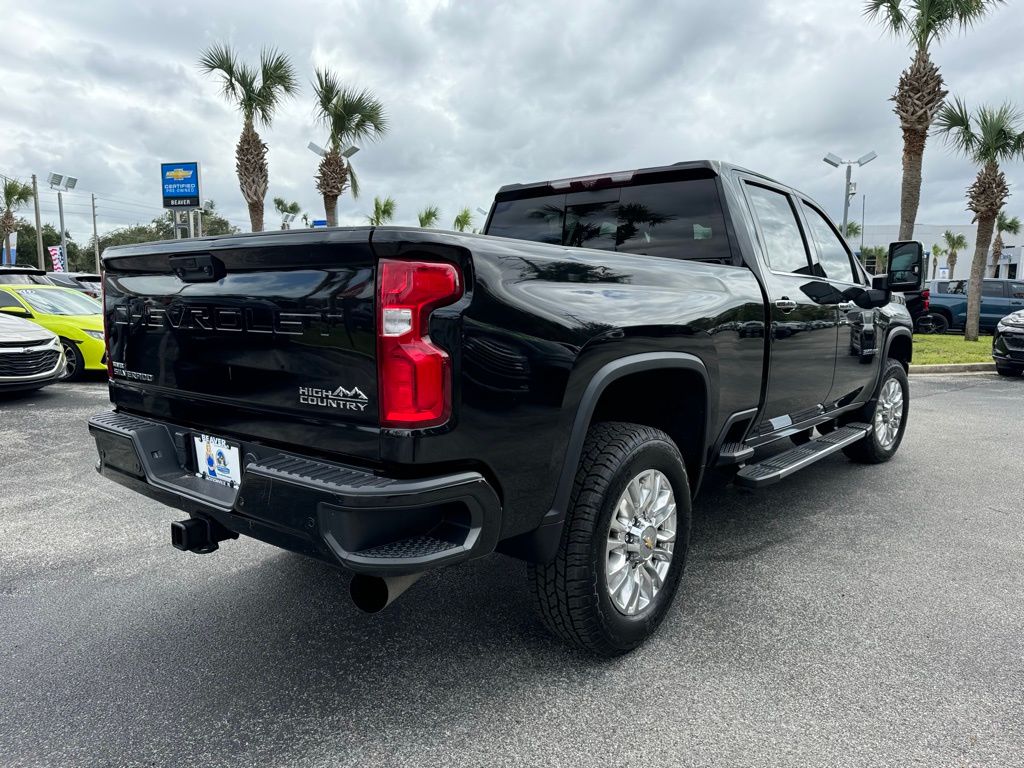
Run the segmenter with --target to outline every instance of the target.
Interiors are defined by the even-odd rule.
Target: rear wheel
[[[1010,377],[1018,377],[1024,374],[1024,366],[1003,364],[997,364],[996,367],[999,375]]]
[[[854,420],[867,422],[872,426],[865,438],[843,449],[845,454],[854,461],[873,464],[888,461],[898,450],[905,432],[909,407],[909,382],[903,366],[897,360],[889,359],[886,363],[876,402],[870,411],[862,410]]]
[[[671,604],[685,563],[690,529],[690,493],[682,457],[672,440],[664,433],[650,427],[628,423],[611,422],[594,425],[588,433],[557,555],[551,563],[529,566],[531,585],[543,623],[555,634],[573,646],[605,656],[615,656],[634,649],[655,631]]]
[[[65,371],[61,377],[62,381],[75,381],[81,379],[84,373],[84,359],[77,345],[71,341],[62,337],[60,340],[64,353],[66,361]]]
[[[930,314],[931,326],[929,333],[938,334],[943,334],[949,329],[950,325],[948,318],[941,314]]]

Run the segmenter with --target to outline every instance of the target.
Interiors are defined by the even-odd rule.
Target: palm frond
[[[16,179],[10,178],[5,178],[3,183],[0,204],[5,211],[13,211],[33,199],[33,190],[31,185],[22,183]]]
[[[348,170],[348,177],[352,199],[358,199],[360,192],[360,188],[358,178],[352,165],[350,159],[347,164]]]
[[[418,216],[419,226],[423,228],[429,228],[436,225],[440,217],[440,210],[437,206],[431,205],[418,212]]]
[[[269,49],[260,50],[259,85],[254,92],[254,113],[264,125],[269,125],[272,121],[275,111],[284,97],[296,95],[299,91],[299,82],[293,66],[286,55],[273,48]]]
[[[211,45],[201,52],[198,64],[205,74],[219,74],[221,78],[222,94],[226,100],[239,100],[239,95],[237,54],[225,43]]]
[[[938,133],[945,135],[947,143],[956,151],[968,157],[980,165],[991,163],[998,164],[1024,155],[1024,130],[1022,124],[1024,117],[1018,109],[1008,103],[995,107],[983,105],[972,114],[961,99],[955,98],[953,105],[945,104],[936,119],[936,128]]]
[[[1018,217],[1008,217],[1005,212],[1001,210],[998,215],[996,225],[996,229],[999,234],[1005,232],[1009,234],[1016,235],[1020,234],[1021,222]]]
[[[948,102],[940,109],[935,121],[935,129],[937,133],[944,136],[947,143],[957,151],[969,157],[973,156],[978,143],[978,137],[974,130],[970,113],[965,104],[959,97],[954,97],[953,105]]]
[[[464,232],[472,226],[473,217],[468,207],[465,207],[459,211],[453,222],[453,228],[460,232]]]
[[[938,42],[949,32],[955,29],[962,31],[968,29],[997,6],[1004,4],[1005,0],[868,0],[864,6],[864,14],[869,20],[879,22],[897,37],[906,36],[910,44],[917,50],[927,51],[931,44]]]
[[[389,121],[383,105],[370,90],[345,86],[336,75],[328,70],[317,69],[314,87],[317,102],[316,113],[318,122],[329,130],[331,147],[342,150],[349,143],[376,141],[383,137],[389,127]]]

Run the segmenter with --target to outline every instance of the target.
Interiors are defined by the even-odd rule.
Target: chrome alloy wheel
[[[671,565],[677,525],[676,505],[672,486],[665,474],[657,470],[645,470],[629,481],[613,512],[607,537],[605,573],[609,594],[617,610],[628,616],[638,615],[650,606],[663,585]]]
[[[896,379],[890,378],[884,384],[877,403],[874,416],[874,429],[876,438],[880,447],[887,450],[894,444],[899,434],[903,416],[904,397],[902,388]]]
[[[73,345],[69,342],[61,341],[62,348],[64,353],[66,363],[64,371],[59,378],[63,381],[74,377],[77,372],[77,359]]]

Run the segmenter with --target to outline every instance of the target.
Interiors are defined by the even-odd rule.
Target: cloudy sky
[[[17,3],[1,0],[7,46],[0,60],[0,173],[23,178],[53,170],[79,176],[79,191],[67,198],[68,227],[80,243],[89,238],[88,191],[98,193],[101,232],[159,215],[159,162],[198,159],[203,165],[204,191],[243,230],[249,223],[233,172],[240,117],[194,64],[202,47],[225,40],[254,61],[261,46],[276,46],[291,56],[303,79],[303,93],[285,105],[264,137],[271,149],[267,225],[277,224],[269,202],[274,195],[296,200],[317,219],[324,213],[312,182],[317,158],[304,147],[327,138],[313,121],[311,78],[315,66],[331,67],[351,84],[372,88],[388,108],[393,129],[384,141],[366,147],[353,159],[363,187],[361,198],[340,200],[340,223],[361,223],[376,194],[397,199],[397,223],[414,223],[416,209],[439,204],[446,227],[460,206],[487,208],[495,189],[504,183],[539,180],[712,157],[742,164],[803,189],[841,219],[842,172],[820,162],[826,151],[853,158],[875,149],[880,158],[855,173],[860,190],[867,195],[867,223],[897,222],[902,138],[889,99],[910,50],[863,19],[860,0],[547,0],[293,1],[265,5],[257,0]],[[933,51],[951,90],[972,104],[1024,98],[1024,3],[1009,3],[965,35],[955,35]],[[973,177],[973,167],[932,138],[926,151],[920,223],[965,224],[964,191]],[[1014,191],[1009,212],[1024,215],[1024,165],[1006,168]],[[56,222],[56,195],[43,195],[43,217]]]

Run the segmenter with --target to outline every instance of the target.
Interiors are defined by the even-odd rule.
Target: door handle
[[[782,298],[774,302],[775,307],[783,313],[787,314],[793,311],[797,308],[797,302],[792,300],[787,297],[782,297]]]

